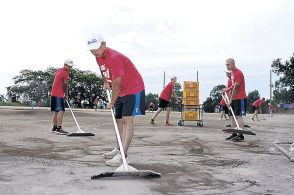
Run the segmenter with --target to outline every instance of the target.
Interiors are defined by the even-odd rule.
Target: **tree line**
[[[7,96],[12,99],[25,104],[31,104],[32,102],[41,103],[42,106],[50,106],[50,96],[51,90],[53,83],[54,78],[54,74],[58,68],[49,67],[44,71],[40,70],[36,71],[26,69],[21,71],[19,75],[15,76],[13,79],[14,85],[7,87]],[[86,100],[92,104],[94,98],[98,97],[106,101],[106,96],[102,88],[102,78],[93,72],[89,71],[84,71],[77,69],[73,68],[70,72],[69,91],[69,99],[76,101],[82,100]]]
[[[6,96],[13,100],[13,99],[25,104],[31,104],[32,102],[41,103],[41,106],[50,106],[50,94],[55,73],[58,68],[50,67],[44,71],[40,70],[35,71],[26,69],[21,71],[19,75],[15,76],[13,79],[14,85],[7,87],[7,92]],[[73,102],[78,102],[82,100],[89,102],[89,107],[93,106],[93,102],[96,97],[98,97],[104,101],[107,101],[105,92],[104,92],[102,87],[103,85],[101,76],[91,71],[84,71],[74,68],[70,72],[69,99],[73,100]],[[274,83],[273,98],[272,103],[276,106],[283,103],[294,103],[294,53],[290,58],[283,63],[281,58],[274,59],[271,65],[273,72],[279,76],[279,79]],[[203,103],[203,108],[205,112],[215,112],[216,109],[221,99],[221,95],[217,92],[226,88],[226,85],[218,85],[213,88],[209,95]],[[261,97],[257,89],[248,93],[247,99],[248,103],[248,110],[250,113],[251,105],[254,101]],[[148,93],[146,96],[146,110],[151,101],[155,106],[155,111],[158,107],[158,100],[159,94]],[[178,97],[182,97],[181,84],[179,83],[175,83],[175,89]],[[173,110],[180,110],[182,105],[176,104],[173,98],[170,105]],[[0,102],[7,100],[4,95],[0,95]]]
[[[20,71],[19,75],[13,77],[13,85],[8,87],[6,96],[15,101],[29,105],[30,105],[34,102],[40,106],[50,106],[50,96],[51,90],[53,83],[54,78],[54,74],[58,68],[50,67],[43,71],[39,70],[35,71],[26,69]],[[103,89],[103,82],[101,76],[93,72],[89,71],[83,71],[79,69],[72,68],[70,72],[69,91],[69,101],[77,107],[82,107],[82,101],[87,101],[87,107],[92,108],[95,98],[97,97],[107,103],[107,97],[105,92]],[[148,93],[146,96],[146,110],[150,102],[154,103],[156,110],[158,107],[158,94]],[[181,85],[178,83],[176,83],[175,88],[178,96],[181,96]],[[171,106],[174,110],[178,110],[180,105],[176,104],[172,102]],[[4,95],[0,95],[0,102],[5,100]]]

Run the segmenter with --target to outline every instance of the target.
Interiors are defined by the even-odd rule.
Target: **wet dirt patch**
[[[10,176],[0,175],[0,182],[11,182],[12,180],[12,178],[8,177]]]
[[[260,186],[260,185],[257,181],[246,179],[244,180],[242,180],[242,182],[246,182],[247,183],[251,186]]]
[[[203,166],[214,167],[229,167],[233,168],[241,166],[246,164],[249,162],[233,159],[215,159],[208,158],[210,159],[193,160],[190,162],[195,163],[196,163]]]
[[[1,145],[0,152],[1,154],[12,156],[21,157],[40,158],[55,159],[66,160],[71,158],[74,157],[70,155],[66,155],[58,154],[68,150],[68,147],[54,147],[53,144],[49,147],[41,148],[36,147],[32,148],[26,148],[14,146],[9,146],[2,142],[2,144],[0,141],[0,147]]]
[[[156,182],[161,184],[158,186],[153,188],[153,190],[164,194],[189,194],[195,192],[199,190],[218,189],[224,189],[229,187],[234,183],[223,180],[216,178],[212,175],[199,168],[195,168],[191,169],[192,168],[188,166],[184,166],[178,165],[180,166],[162,164],[156,163],[158,164],[151,164],[147,165],[141,164],[133,164],[135,168],[143,170],[150,170],[158,172],[162,174],[162,178],[152,180],[152,182]]]

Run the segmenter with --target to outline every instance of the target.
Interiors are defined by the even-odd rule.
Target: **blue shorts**
[[[120,119],[124,116],[130,116],[141,115],[145,115],[145,90],[142,90],[142,91],[136,94],[127,95],[122,97],[118,97],[115,103],[115,117],[116,119]]]
[[[231,105],[232,109],[234,112],[235,116],[246,116],[247,100],[247,98],[243,99],[241,99],[233,100]]]
[[[64,98],[60,97],[51,96],[51,111],[59,112],[60,111],[65,111],[65,109]]]

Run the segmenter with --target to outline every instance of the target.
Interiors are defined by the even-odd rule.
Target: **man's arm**
[[[178,103],[178,99],[175,89],[172,90],[172,95],[176,100]]]
[[[63,86],[65,97],[65,99],[68,99],[68,80],[64,80],[64,85]]]
[[[121,77],[119,77],[115,78],[112,82],[112,94],[111,101],[108,103],[107,108],[111,108],[113,107],[115,102],[119,95],[121,87]]]
[[[229,99],[229,102],[227,106],[230,106],[233,99],[237,93],[239,89],[240,85],[240,83],[238,83],[234,84],[234,85],[231,95]]]
[[[233,85],[230,87],[225,89],[225,90],[223,91],[227,93],[233,89]]]
[[[110,86],[107,80],[101,72],[103,84],[103,90],[109,90],[110,88]]]

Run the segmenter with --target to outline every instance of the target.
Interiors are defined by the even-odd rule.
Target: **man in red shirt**
[[[171,124],[169,123],[170,107],[170,100],[172,96],[176,98],[177,100],[177,96],[175,92],[174,86],[175,82],[176,84],[177,78],[176,76],[173,76],[170,78],[171,80],[165,87],[162,91],[159,98],[159,107],[158,109],[151,120],[150,119],[149,123],[154,125],[155,123],[154,121],[156,117],[162,110],[162,109],[166,108],[166,119],[165,124],[166,126],[170,126]]]
[[[225,120],[229,120],[228,119],[226,115],[228,114],[228,109],[223,98],[222,98],[219,104],[221,114],[220,119],[221,121],[224,117]]]
[[[51,111],[54,111],[53,122],[53,127],[51,132],[54,133],[60,134],[61,135],[65,135],[69,133],[62,129],[62,122],[65,109],[65,105],[64,100],[65,98],[68,99],[68,88],[69,72],[71,68],[73,65],[73,61],[71,60],[65,60],[64,65],[64,67],[57,70],[54,75],[54,80],[51,92]]]
[[[228,108],[225,103],[224,99],[222,98],[219,104],[221,113],[221,121],[223,117],[227,120],[226,114],[229,114],[229,112]],[[226,75],[228,78],[227,84],[227,88],[223,91],[227,93],[227,96],[232,88],[231,72],[230,71],[226,71]]]
[[[231,106],[234,112],[238,124],[241,129],[244,129],[244,124],[243,117],[241,117],[246,115],[247,98],[245,90],[245,79],[243,73],[235,66],[235,62],[233,58],[230,58],[226,60],[226,65],[227,69],[231,71],[232,77],[231,75],[232,81],[232,90],[230,94],[229,95],[229,101],[227,105],[228,107]],[[231,136],[226,139],[230,139],[234,141],[240,141],[244,140],[244,138],[243,134],[232,134]],[[235,122],[233,117],[231,117],[231,124],[232,128],[236,128],[238,126]]]
[[[268,102],[268,106],[270,117],[274,116],[273,115],[273,107],[270,102],[269,104]]]
[[[115,107],[115,116],[125,155],[127,158],[127,152],[131,141],[133,137],[134,129],[133,120],[135,115],[145,115],[145,88],[143,80],[140,74],[131,60],[124,55],[113,49],[106,47],[106,43],[101,35],[96,35],[88,39],[88,48],[94,56],[102,74],[102,78],[104,83],[104,89],[108,90],[112,85],[112,96],[110,101],[107,105],[108,109]],[[122,158],[118,147],[112,151],[104,154],[104,158],[113,158],[105,162],[108,166],[118,166],[122,164]]]
[[[261,106],[264,102],[265,104],[265,98],[260,99],[262,98],[259,99],[254,101],[252,105],[252,109],[254,113],[252,117],[251,118],[254,122],[256,117],[256,120],[260,120],[258,118],[258,114],[259,110],[261,113]]]

